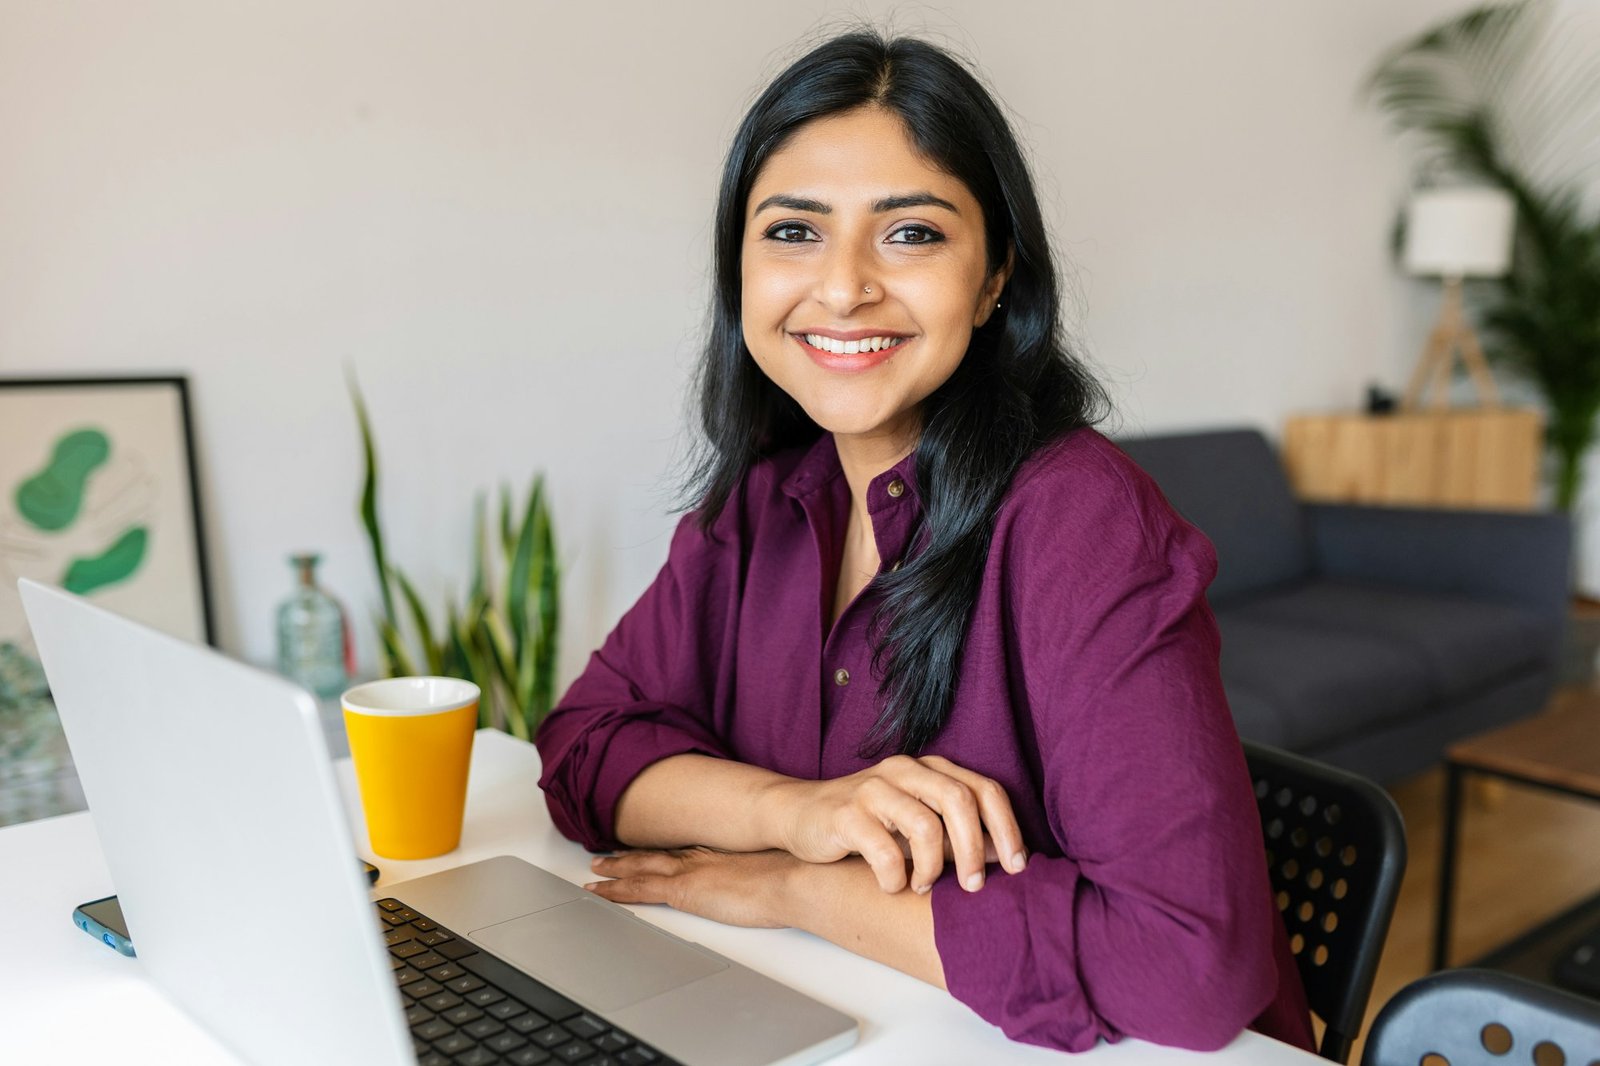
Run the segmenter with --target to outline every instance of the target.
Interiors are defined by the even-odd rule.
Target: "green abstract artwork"
[[[108,435],[97,428],[70,431],[57,439],[46,465],[20,482],[14,496],[18,513],[28,523],[42,532],[59,533],[72,527],[81,518],[91,475],[111,458],[112,446]],[[149,538],[148,527],[136,524],[119,533],[111,543],[97,554],[72,558],[59,582],[68,591],[83,595],[133,577],[146,558]]]
[[[142,526],[135,526],[122,534],[112,546],[98,556],[72,560],[62,581],[62,588],[80,595],[87,595],[99,588],[125,580],[135,572],[144,559],[148,540],[148,530]]]
[[[68,433],[59,439],[45,468],[23,481],[16,491],[16,506],[23,518],[42,531],[53,532],[65,529],[75,521],[81,510],[90,474],[110,456],[110,441],[104,433],[94,428]]]

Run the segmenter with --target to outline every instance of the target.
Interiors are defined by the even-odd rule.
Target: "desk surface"
[[[0,829],[0,895],[8,928],[7,965],[0,969],[0,1003],[5,1003],[5,1062],[233,1065],[239,1061],[170,1004],[145,977],[143,968],[84,935],[69,920],[74,905],[115,892],[94,831],[92,813],[86,812]],[[1244,1066],[1313,1066],[1322,1060],[1252,1032],[1243,1034],[1223,1052],[1205,1055],[1128,1042],[1096,1048],[1087,1060],[1012,1042],[944,992],[799,931],[733,928],[662,907],[639,907],[634,910],[648,920],[770,975],[862,1021],[860,1044],[834,1059],[843,1066],[908,1063],[1045,1062],[1237,1064]],[[591,880],[587,853],[556,833],[537,788],[539,765],[536,749],[497,732],[481,731],[475,745],[462,847],[439,859],[409,862],[376,859],[385,887],[422,874],[500,854],[517,855],[579,885]],[[336,769],[354,827],[362,825],[350,762],[341,759]],[[364,831],[358,831],[358,846],[369,859]]]

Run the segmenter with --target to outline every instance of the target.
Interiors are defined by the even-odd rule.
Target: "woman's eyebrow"
[[[875,201],[872,206],[873,213],[878,213],[922,206],[934,206],[943,208],[959,215],[959,210],[954,204],[929,192],[924,191],[891,196]],[[781,207],[786,209],[826,215],[832,213],[832,207],[818,200],[784,194],[778,194],[768,197],[758,204],[751,214],[758,214],[770,207]]]

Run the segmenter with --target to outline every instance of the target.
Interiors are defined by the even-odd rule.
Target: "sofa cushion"
[[[1279,626],[1310,641],[1323,639],[1327,633],[1358,633],[1380,639],[1392,648],[1414,657],[1426,669],[1427,703],[1440,703],[1463,699],[1519,673],[1548,664],[1558,641],[1547,618],[1515,605],[1456,596],[1408,591],[1393,586],[1323,579],[1311,581],[1292,589],[1263,596],[1237,606],[1239,617],[1269,626]]]
[[[1119,440],[1116,444],[1153,477],[1170,503],[1211,540],[1218,557],[1218,574],[1209,591],[1210,603],[1219,607],[1271,588],[1303,580],[1310,575],[1310,554],[1303,517],[1279,461],[1261,432],[1254,430],[1230,430]]]
[[[1221,673],[1241,736],[1302,751],[1426,708],[1432,692],[1426,665],[1414,649],[1396,646],[1381,634],[1308,626],[1257,616],[1245,606],[1215,612],[1222,638]],[[1272,732],[1255,732],[1269,725]]]

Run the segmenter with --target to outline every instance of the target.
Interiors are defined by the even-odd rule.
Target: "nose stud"
[[[870,295],[873,291],[871,286],[865,286],[863,290],[864,294]]]

